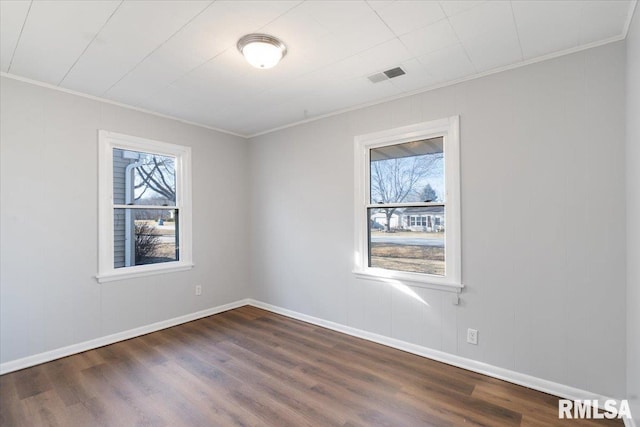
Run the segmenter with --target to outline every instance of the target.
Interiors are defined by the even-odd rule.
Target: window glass
[[[179,260],[178,230],[179,218],[178,209],[142,209],[118,208],[114,211],[114,268],[119,268],[137,265],[155,264]]]
[[[176,180],[175,157],[149,153],[113,148],[113,188],[114,204],[132,205],[176,206]]]
[[[411,202],[444,202],[444,163],[443,138],[439,137],[370,149],[370,204],[404,203]]]
[[[384,209],[376,208],[368,208],[369,224],[368,240],[369,254],[369,267],[445,276],[445,230],[444,226],[445,210],[444,206],[427,206],[425,207],[391,208]],[[418,217],[417,213],[426,213]]]

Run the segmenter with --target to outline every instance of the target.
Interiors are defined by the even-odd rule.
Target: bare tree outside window
[[[155,227],[152,226],[145,222],[136,222],[134,228],[135,238],[134,242],[135,246],[135,265],[139,265],[147,263],[147,259],[155,257],[160,246],[160,236],[155,233]]]
[[[442,176],[443,152],[375,160],[371,160],[371,202],[378,204],[403,203],[410,202],[437,201],[438,197],[435,191],[428,182],[428,178],[434,178]],[[391,232],[391,219],[398,208],[397,207],[383,208],[386,216],[386,231]],[[425,196],[433,200],[424,200]],[[427,188],[431,190],[426,195]]]
[[[141,153],[136,169],[134,189],[135,189],[135,200],[142,204],[163,204],[161,205],[175,204],[176,198],[175,159],[171,157],[162,156],[153,154]],[[159,198],[165,203],[157,203]],[[153,203],[144,203],[145,201]]]
[[[140,205],[175,206],[176,200],[176,181],[175,158],[151,153],[140,153],[135,169],[134,178],[134,203]],[[177,242],[175,236],[175,224],[169,229],[165,228],[174,218],[174,210],[157,210],[138,210],[135,225],[135,249],[136,265],[144,263],[175,259]]]

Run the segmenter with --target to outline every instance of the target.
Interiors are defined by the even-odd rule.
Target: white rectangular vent
[[[388,77],[383,73],[377,73],[368,77],[368,79],[373,83],[377,83],[386,80],[388,80]]]
[[[373,83],[377,83],[383,81],[400,76],[407,73],[400,67],[396,67],[391,69],[378,73],[368,76],[368,79]]]

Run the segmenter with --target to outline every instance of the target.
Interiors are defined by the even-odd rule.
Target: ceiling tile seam
[[[378,100],[338,110],[330,113],[291,123],[252,134],[243,134],[193,121],[189,121],[178,117],[160,113],[131,105],[61,87],[9,73],[0,71],[0,76],[46,88],[117,106],[144,113],[177,121],[183,123],[247,139],[253,138],[306,123],[315,121],[341,114],[426,92],[476,79],[540,62],[571,54],[623,40],[624,36],[620,35],[611,38],[549,54],[506,66],[500,67],[455,80],[441,83]]]
[[[628,34],[629,30],[633,17],[636,12],[637,6],[637,0],[632,0],[629,5],[629,10],[627,14],[627,19],[623,27],[623,34],[624,38],[626,38]]]
[[[370,4],[371,0],[365,0],[365,2],[373,12],[377,15],[380,20],[399,40],[401,36],[406,35],[412,32],[434,25],[443,21],[446,19],[448,20],[449,17],[442,6],[440,1],[436,2],[443,14],[443,18],[425,25],[421,26],[405,32],[398,33],[389,26],[384,19],[380,15]]]
[[[442,6],[442,0],[438,0],[437,2],[440,7],[440,8],[443,12],[445,17],[448,18],[449,18],[449,16],[446,12]]]
[[[364,1],[371,10],[389,30],[394,37],[387,39],[372,47],[361,52],[359,52],[340,58],[329,64],[328,64],[321,68],[305,72],[295,77],[295,79],[299,79],[303,77],[331,67],[340,62],[357,56],[392,40],[396,39],[402,43],[402,42],[397,35],[371,6],[367,0]],[[264,89],[253,96],[253,98],[259,97],[265,93],[280,88],[291,80],[287,80],[286,82],[282,82],[268,89]],[[230,49],[225,49],[225,50],[209,60],[205,63],[200,65],[172,82],[166,87],[170,87],[177,81],[214,59],[218,56],[228,51]],[[304,3],[307,0],[303,0],[283,13],[279,16],[260,28],[263,28],[283,16],[290,12],[297,7]],[[147,98],[148,100],[157,94],[157,92]],[[358,76],[358,78],[366,77],[366,75]]]
[[[147,114],[176,121],[182,123],[234,136],[240,137],[244,139],[248,139],[248,135],[242,134],[228,130],[208,125],[203,123],[187,120],[179,117],[161,113],[143,108],[105,98],[98,96],[88,94],[52,84],[5,72],[0,71],[0,77],[6,78],[22,82],[68,94],[78,96],[87,99],[112,105]]]
[[[449,20],[449,17],[445,14],[443,18],[423,26],[419,27],[416,28],[410,31],[399,34],[398,37],[401,37],[411,33],[415,31],[421,30],[435,25],[441,23],[442,21]]]
[[[585,5],[582,2],[580,9],[579,23],[578,30],[578,40],[577,42],[579,46],[582,42],[583,36],[583,18]]]
[[[516,63],[491,69],[454,80],[439,83],[429,86],[395,95],[381,99],[352,106],[307,119],[291,123],[270,129],[247,135],[246,138],[250,139],[299,125],[373,106],[403,98],[427,92],[477,79],[541,62],[605,45],[626,39],[621,34],[607,39],[594,42],[582,46],[578,46]]]
[[[318,69],[311,70],[298,75],[293,78],[294,79],[299,79],[322,70],[332,67],[342,61],[355,57],[392,40],[396,39],[402,43],[398,36],[396,34],[378,14],[375,10],[372,9],[368,1],[364,1],[370,9],[376,14],[381,21],[390,31],[395,36],[383,41],[378,44],[367,49],[341,58]],[[270,91],[276,90],[287,84],[293,79],[289,79],[287,81],[281,82],[268,89],[261,90],[251,97],[254,99]],[[293,7],[283,14],[283,15],[294,9]],[[362,75],[357,77],[358,78],[366,77],[366,75]],[[301,5],[304,1],[300,3]]]
[[[191,74],[209,63],[225,53],[232,48],[226,48],[221,51],[217,53],[213,56],[205,60],[205,61],[184,73],[177,77],[167,84],[161,88],[151,93],[151,94],[144,98],[144,101],[150,100],[156,96],[161,92],[172,87],[180,80]]]
[[[465,13],[470,10],[478,7],[490,0],[479,1],[478,4],[475,4],[467,8],[457,12],[452,13],[451,15],[447,14],[443,7],[442,8],[442,3],[447,3],[445,2],[449,0],[438,0],[438,3],[445,14],[446,18],[454,17],[461,14]]]
[[[273,23],[284,16],[303,4],[306,0],[302,0],[297,3],[279,15],[268,22],[257,29],[257,32],[259,32],[264,28]]]
[[[69,74],[74,68],[85,53],[98,37],[108,23],[120,8],[124,1],[125,0],[121,0],[120,2],[105,21],[103,24],[86,46],[70,67],[57,84],[58,86],[62,84]]]
[[[365,0],[365,3],[369,8],[378,18],[398,39],[399,36],[386,22],[380,15],[371,5],[369,1],[370,0]]]
[[[513,22],[515,30],[521,56],[521,60],[524,60],[524,54],[520,37],[517,23],[514,10],[513,9],[513,1],[510,1],[509,4],[511,12]]]
[[[439,7],[442,9],[443,13],[445,13],[446,18],[455,36],[463,50],[469,62],[472,66],[474,70],[475,73],[479,73],[475,63],[472,60],[466,47],[460,38],[455,28],[451,22],[449,17],[444,10],[440,2],[438,2]]]
[[[10,72],[14,58],[20,42],[27,21],[30,14],[30,11],[33,4],[33,0],[31,0],[31,1],[27,10],[23,23],[21,27],[20,32],[13,50],[7,71],[8,72]]]
[[[295,77],[295,79],[298,79],[314,73],[320,72],[323,70],[329,69],[339,63],[346,60],[356,57],[380,46],[392,40],[396,39],[401,42],[394,32],[394,37],[388,39],[383,41],[376,45],[372,46],[366,50],[355,53],[341,58],[329,64],[324,65],[320,68],[305,72]],[[256,94],[254,97],[257,97],[261,95],[270,90],[276,90],[288,84],[291,81],[289,80],[278,83],[270,89],[266,89]],[[372,73],[380,72],[376,70],[369,73],[355,77],[347,79],[348,80],[354,79],[358,79],[366,77]]]
[[[448,16],[447,17],[446,13],[444,18],[427,25],[420,27],[408,32],[400,34],[399,35],[390,29],[396,35],[396,39],[404,46],[406,50],[414,56],[411,57],[417,59],[420,55],[414,55],[410,48],[402,41],[401,37],[411,33],[411,32],[423,29],[442,22],[446,20],[449,24],[452,29],[453,29],[450,23]],[[443,48],[440,48],[428,53],[432,53],[450,46],[448,45]],[[456,33],[456,39],[461,45],[461,43]]]
[[[195,67],[189,70],[183,74],[179,76],[170,82],[166,85],[144,98],[145,101],[149,100],[156,96],[161,92],[172,87],[175,83],[214,60],[220,56],[224,54],[230,50],[236,48],[233,46],[224,49]],[[258,28],[258,31],[263,28],[290,12],[299,6],[304,3],[304,0],[299,2],[295,5],[288,9],[277,17],[273,19],[266,24]],[[216,0],[212,1],[213,4]]]
[[[101,94],[101,96],[105,96],[111,90],[119,83],[129,75],[151,56],[169,42],[173,38],[182,31],[198,17],[214,4],[216,0],[214,0],[197,13],[178,29],[165,40],[159,44],[159,45],[146,55],[136,64],[123,75]]]
[[[575,51],[581,50],[612,42],[619,40],[624,39],[625,35],[622,35],[613,37],[600,42],[593,42],[596,44],[591,44],[581,47],[576,47]],[[631,20],[637,4],[637,1],[631,1],[629,4],[629,9],[628,20]],[[552,54],[551,57],[560,56],[564,54],[572,53],[573,49],[572,47],[571,49]],[[516,64],[512,67],[506,68],[518,68],[519,66],[528,65],[527,61],[520,64]],[[190,122],[190,123],[207,128],[211,128],[210,126],[198,123]],[[434,89],[432,88],[423,88],[418,90],[418,92],[422,92]],[[532,62],[538,62],[542,60],[548,59],[547,56],[544,56]],[[451,82],[444,82],[443,86],[455,84],[455,81]],[[502,71],[499,69],[497,70],[489,70],[489,74]],[[483,75],[474,75],[469,78],[470,79],[481,77]],[[162,114],[152,112],[148,110],[140,110],[158,115]],[[184,120],[171,116],[166,116],[180,121],[184,121]],[[214,129],[228,133],[234,134],[233,132],[218,129]],[[25,23],[23,23],[23,29],[27,20],[28,14],[25,18]],[[309,120],[319,119],[317,117]],[[408,96],[406,93],[401,96]],[[131,108],[136,109],[135,107],[127,106]],[[374,104],[379,103],[374,101]],[[241,136],[245,135],[235,134]],[[379,102],[385,102],[384,100]]]
[[[343,58],[319,69],[314,71],[314,72],[328,68],[333,66],[340,62],[353,58],[366,53],[383,45],[393,40],[397,40],[404,46],[401,40],[397,36],[394,37],[383,41],[378,44],[359,52],[349,56]],[[360,78],[369,76],[373,73],[382,72],[389,67],[394,67],[394,65],[388,65],[390,66],[385,66],[358,76],[355,78]],[[414,55],[408,49],[406,50],[412,55]],[[402,64],[397,64],[398,67]]]
[[[413,59],[417,58],[411,50],[407,46],[400,37],[402,35],[409,34],[411,31],[405,33],[399,34],[390,27],[378,12],[371,6],[370,1],[372,0],[364,0],[367,5],[383,24],[395,35],[395,39],[411,54]],[[367,73],[366,75],[357,77],[360,78],[367,77],[377,73],[384,72],[379,70],[375,70]],[[392,86],[398,90],[402,92],[402,88],[391,82]],[[418,29],[424,28],[433,24],[428,24],[423,27],[419,27]],[[378,46],[375,46],[366,50],[370,50]],[[387,44],[388,41],[382,42]],[[399,67],[403,64],[398,64]],[[367,52],[365,51],[360,53]],[[435,21],[440,22],[441,21]]]

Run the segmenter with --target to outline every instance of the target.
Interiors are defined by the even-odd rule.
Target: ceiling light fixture
[[[242,53],[247,61],[253,66],[257,68],[266,69],[271,68],[278,64],[281,59],[285,56],[287,49],[283,42],[272,36],[264,34],[249,34],[244,36],[238,41],[237,46],[238,50]]]

